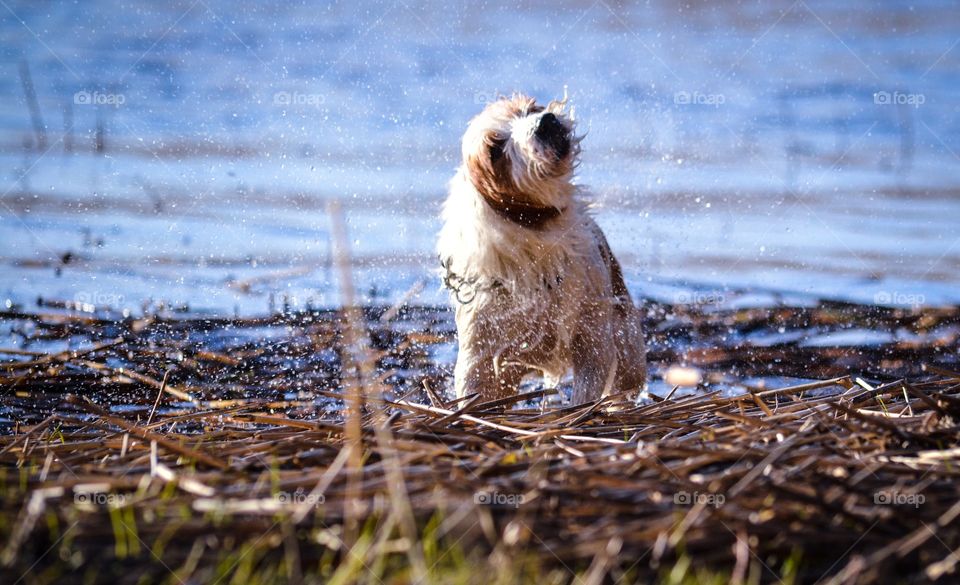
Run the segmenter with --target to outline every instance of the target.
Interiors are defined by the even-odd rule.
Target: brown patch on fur
[[[554,207],[547,207],[521,202],[526,197],[515,185],[511,177],[510,159],[505,155],[494,160],[486,151],[470,158],[467,162],[467,168],[472,182],[486,203],[501,217],[525,227],[536,229],[562,214],[562,210]]]
[[[526,204],[512,203],[504,203],[484,196],[484,199],[489,206],[502,217],[508,220],[528,228],[537,229],[542,228],[545,223],[561,215],[563,210],[552,207],[545,207]]]

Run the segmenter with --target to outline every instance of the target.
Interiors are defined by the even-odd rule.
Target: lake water
[[[330,200],[341,200],[349,228],[357,286],[365,302],[394,302],[422,282],[414,303],[444,303],[432,251],[445,186],[458,163],[459,138],[469,118],[500,93],[522,90],[545,100],[568,93],[586,136],[579,180],[594,192],[597,217],[622,261],[633,293],[671,302],[750,304],[825,298],[891,305],[960,303],[960,44],[960,12],[954,3],[902,4],[862,2],[653,3],[577,2],[472,3],[406,2],[259,5],[254,3],[203,0],[179,3],[87,2],[68,5],[10,1],[0,12],[0,173],[0,302],[32,310],[38,297],[140,311],[161,307],[189,307],[192,312],[260,314],[282,307],[332,306],[341,302],[331,258]],[[36,94],[41,131],[36,130],[21,79],[25,62]]]

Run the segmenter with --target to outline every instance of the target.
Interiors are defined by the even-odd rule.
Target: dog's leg
[[[472,393],[479,393],[484,401],[507,397],[514,394],[521,379],[527,370],[512,364],[498,367],[497,358],[503,354],[499,346],[504,336],[498,330],[496,323],[476,318],[472,308],[461,305],[457,310],[456,318],[458,327],[458,355],[455,370],[455,388],[457,397],[461,398]]]
[[[646,349],[642,324],[642,315],[635,307],[624,279],[622,269],[602,231],[596,225],[594,234],[598,242],[600,253],[609,271],[611,291],[615,299],[614,310],[615,319],[614,332],[618,361],[618,365],[614,390],[618,392],[629,392],[632,398],[646,383]]]
[[[460,342],[454,375],[456,397],[460,399],[483,386],[484,379],[489,378],[489,375],[484,375],[476,357],[465,347],[463,343]]]
[[[478,355],[470,349],[466,348],[461,344],[455,370],[455,384],[456,396],[460,398],[473,393],[479,393],[484,401],[494,400],[511,396],[516,393],[517,387],[527,370],[513,365],[509,365],[498,370],[492,354]]]
[[[598,399],[609,393],[613,385],[617,367],[617,351],[613,333],[608,316],[609,308],[595,303],[585,305],[581,314],[581,324],[572,341],[572,352],[574,376],[573,403],[582,403]]]
[[[647,373],[646,360],[646,349],[642,325],[642,316],[639,311],[631,305],[623,313],[624,318],[617,323],[617,330],[615,334],[618,356],[618,367],[615,391],[620,392],[630,392],[632,397],[645,386]]]

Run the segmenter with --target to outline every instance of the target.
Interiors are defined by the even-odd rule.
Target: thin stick
[[[366,386],[374,380],[374,369],[369,349],[369,342],[360,309],[355,305],[349,246],[345,221],[339,203],[335,202],[329,208],[336,247],[336,262],[340,276],[340,284],[346,316],[346,327],[347,349],[354,349],[344,354],[355,361],[356,381],[347,388],[352,395],[346,422],[346,433],[350,450],[353,473],[349,477],[350,482],[358,482],[362,476],[362,422],[361,401],[364,395],[375,390]],[[379,449],[382,455],[388,478],[389,493],[392,510],[398,517],[401,532],[408,542],[407,554],[413,569],[414,582],[422,582],[428,573],[422,546],[417,536],[417,529],[399,460],[393,447],[393,439],[388,427],[375,419],[373,425]],[[382,393],[377,392],[373,404],[377,409],[380,419],[384,418]],[[347,491],[356,495],[359,486],[354,483]],[[349,546],[356,542],[354,534],[350,534],[351,541],[345,540]]]
[[[511,427],[487,421],[478,417],[466,414],[461,414],[459,418],[478,424],[506,432],[524,436],[538,436],[539,433]],[[434,407],[406,402],[394,402],[386,401],[389,404],[416,411],[424,411],[447,417],[457,413],[455,411]]]
[[[35,89],[30,72],[29,65],[26,60],[21,60],[19,67],[19,71],[22,85],[30,115],[37,143],[37,150],[41,151],[45,150],[47,142],[46,130],[42,117]]]
[[[346,401],[347,411],[344,420],[345,448],[349,450],[348,466],[351,471],[348,477],[347,492],[348,496],[344,501],[344,543],[348,550],[356,544],[359,527],[359,511],[356,505],[360,500],[359,496],[363,470],[363,453],[362,412],[364,396],[364,371],[366,360],[360,357],[362,346],[362,337],[355,324],[363,319],[359,307],[355,305],[355,294],[352,275],[349,240],[347,235],[345,218],[339,201],[331,201],[328,208],[334,247],[334,263],[338,271],[345,343],[342,352],[343,370],[348,373],[346,381]]]
[[[153,419],[155,413],[160,402],[160,400],[163,395],[169,374],[172,370],[172,368],[168,368],[165,372],[159,389],[154,403],[145,425],[149,427]]]

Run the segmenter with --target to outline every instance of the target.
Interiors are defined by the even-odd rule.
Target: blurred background
[[[340,302],[332,261],[328,202],[339,199],[346,214],[358,288],[367,303],[393,303],[410,292],[413,303],[444,304],[433,247],[446,184],[458,164],[460,136],[471,116],[500,94],[521,90],[545,101],[568,93],[586,138],[579,181],[592,187],[598,219],[623,263],[633,294],[676,303],[753,305],[833,299],[906,307],[960,302],[960,83],[960,11],[953,2],[615,2],[428,2],[260,3],[221,0],[90,2],[0,1],[0,171],[0,303],[31,310],[38,301],[142,312],[164,307],[202,313],[256,315],[287,308],[334,306]]]

